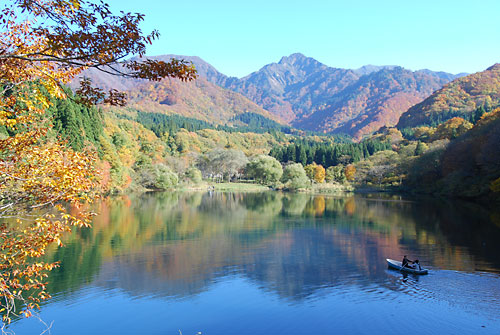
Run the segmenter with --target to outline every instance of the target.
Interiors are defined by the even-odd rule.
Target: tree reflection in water
[[[407,289],[400,282],[387,280],[386,258],[397,258],[405,254],[418,256],[425,265],[437,269],[500,272],[499,246],[500,226],[493,221],[499,214],[476,204],[435,200],[404,201],[396,197],[340,197],[272,192],[256,193],[178,193],[167,192],[147,194],[132,198],[113,198],[102,201],[98,209],[100,214],[94,221],[92,229],[81,229],[66,237],[66,247],[54,250],[46,256],[52,260],[61,260],[61,267],[52,272],[49,283],[49,291],[62,298],[87,283],[108,288],[119,288],[138,296],[185,297],[202,292],[219,278],[230,275],[241,275],[283,298],[299,301],[313,295],[320,289],[331,287],[355,287],[369,290],[378,285],[395,290]]]

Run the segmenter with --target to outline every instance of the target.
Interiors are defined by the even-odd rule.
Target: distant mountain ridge
[[[211,82],[242,94],[273,114],[298,128],[328,133],[343,133],[359,138],[384,126],[394,126],[398,121],[400,116],[415,104],[420,102],[445,84],[463,74],[454,75],[449,73],[426,70],[411,71],[395,65],[383,66],[367,65],[355,70],[330,67],[314,59],[297,53],[282,58],[279,62],[266,65],[260,69],[240,79],[206,71],[207,65],[199,62],[199,58],[190,59],[200,70],[200,76],[209,78]]]
[[[261,115],[273,121],[285,124],[282,120],[269,112],[239,93],[226,89],[215,83],[224,83],[227,77],[219,73],[214,67],[197,57],[191,57],[172,55],[149,57],[149,58],[168,61],[172,57],[191,61],[196,65],[199,77],[192,82],[182,82],[176,79],[167,78],[159,82],[154,82],[138,79],[120,78],[92,69],[86,70],[82,75],[91,79],[94,85],[105,90],[113,88],[126,92],[128,97],[127,108],[145,112],[152,112],[166,114],[175,114],[208,122],[215,125],[235,125],[239,123],[234,121],[236,116],[248,113],[253,113]],[[73,87],[77,86],[77,80],[70,85]]]
[[[172,58],[182,59],[193,62],[197,69],[202,84],[196,86],[201,89],[212,84],[243,95],[261,108],[258,114],[267,115],[272,114],[274,120],[281,120],[298,128],[329,133],[346,133],[358,139],[382,126],[394,126],[402,114],[411,106],[420,102],[448,82],[459,76],[443,72],[435,72],[428,70],[410,71],[394,65],[386,66],[367,65],[355,70],[330,67],[314,59],[295,52],[289,56],[282,57],[278,63],[271,63],[242,78],[230,77],[221,73],[211,65],[197,56],[163,55],[150,58],[167,61]],[[202,111],[204,104],[194,103],[198,110],[194,112],[189,110],[190,103],[185,104],[184,108],[175,108],[174,103],[168,108],[176,113],[182,113],[186,116],[195,117],[202,114],[204,121],[212,117],[211,123],[221,116],[216,113],[210,116],[210,109]],[[133,93],[141,83],[123,80],[118,83],[110,83],[100,78],[93,80],[101,86],[116,84],[117,88],[129,90],[135,101],[142,98]],[[196,96],[191,94],[191,98],[196,100]],[[221,122],[229,119],[225,116]],[[186,90],[179,90],[187,94]],[[203,95],[202,90],[197,93]]]
[[[424,99],[446,82],[445,80],[419,72],[412,72],[401,67],[393,67],[370,73],[361,77],[354,83],[331,98],[324,109],[318,110],[308,117],[295,123],[300,128],[313,129],[329,133],[344,133],[349,134],[357,138],[375,131],[384,126],[393,126],[398,122],[400,115],[410,107]]]

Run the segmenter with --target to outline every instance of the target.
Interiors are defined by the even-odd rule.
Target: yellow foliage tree
[[[455,117],[439,125],[432,136],[432,140],[447,139],[453,139],[463,134],[472,128],[473,124],[459,117]]]
[[[431,127],[426,126],[422,126],[414,129],[414,135],[415,139],[417,139],[421,141],[429,141],[431,140],[434,133],[435,133],[436,129]]]
[[[323,166],[321,165],[316,165],[314,168],[314,181],[318,183],[323,183],[325,179],[326,172]]]
[[[305,173],[306,171],[306,175],[312,182],[314,179],[314,178],[316,167],[316,163],[313,162],[312,164],[309,164],[304,167]]]
[[[48,271],[58,264],[48,264],[38,260],[52,243],[61,244],[61,235],[75,226],[88,226],[92,214],[84,209],[84,203],[93,200],[97,186],[96,157],[92,151],[75,152],[61,142],[47,137],[48,129],[44,114],[51,102],[48,96],[65,97],[62,87],[85,69],[93,68],[118,76],[158,80],[168,76],[186,80],[195,79],[196,72],[192,64],[175,59],[168,63],[152,60],[124,62],[125,57],[132,54],[144,56],[146,45],[159,36],[157,32],[144,36],[138,26],[144,15],[125,13],[113,15],[105,3],[96,4],[78,0],[13,0],[0,11],[0,125],[9,132],[0,142],[0,310],[6,327],[14,314],[29,316],[41,301],[49,297],[44,284]],[[118,105],[125,104],[125,95],[114,90],[107,93],[92,87],[89,79],[83,79],[78,90],[80,100],[89,104],[103,102]]]
[[[344,172],[345,176],[348,181],[353,181],[355,176],[356,170],[355,166],[351,164],[350,164],[345,167]]]
[[[490,183],[490,189],[494,192],[500,192],[500,178],[497,179]]]

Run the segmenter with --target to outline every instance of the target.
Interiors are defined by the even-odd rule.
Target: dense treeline
[[[189,131],[195,131],[203,129],[214,129],[216,126],[204,121],[175,114],[170,115],[155,113],[151,113],[138,111],[137,114],[136,121],[143,125],[146,128],[154,132],[156,136],[160,137],[167,133],[170,135],[174,135],[181,129],[185,129]]]
[[[270,151],[270,155],[282,163],[291,162],[301,163],[303,165],[315,163],[321,165],[326,168],[340,164],[344,165],[356,162],[368,157],[379,151],[390,150],[391,146],[389,142],[383,142],[376,140],[367,140],[360,143],[321,143],[313,141],[301,139],[297,140],[293,143],[286,146],[275,147]]]
[[[236,124],[244,124],[236,126],[220,125],[215,125],[208,122],[175,114],[171,115],[144,112],[138,111],[136,121],[148,129],[152,130],[159,138],[167,133],[174,136],[180,129],[185,129],[188,131],[196,131],[204,129],[214,129],[231,133],[234,132],[248,132],[259,133],[272,132],[291,133],[291,128],[280,124],[259,114],[248,112],[233,117],[230,121]]]
[[[69,88],[67,91],[68,99],[56,99],[49,109],[47,114],[52,115],[53,128],[63,140],[67,140],[69,145],[75,150],[81,150],[85,147],[85,142],[88,141],[94,145],[99,151],[99,139],[103,132],[103,122],[102,115],[99,109],[94,106],[89,106],[79,103]]]
[[[451,110],[442,112],[438,114],[430,114],[427,118],[426,122],[420,125],[420,127],[428,126],[429,127],[437,127],[442,124],[451,119],[459,117],[475,125],[481,118],[484,114],[492,111],[491,107],[487,106],[479,106],[476,110],[472,112],[468,112],[459,110]],[[409,127],[401,129],[401,131],[405,138],[414,139],[414,134],[416,127]]]
[[[275,121],[269,119],[259,114],[248,112],[246,113],[240,114],[232,118],[231,121],[239,121],[245,124],[245,126],[236,127],[236,131],[249,132],[257,132],[257,133],[274,130],[275,131],[279,131],[285,133],[291,133],[292,129],[288,126],[285,126]],[[233,127],[226,127],[230,129]]]
[[[355,183],[382,188],[421,193],[431,193],[471,198],[486,197],[499,199],[500,189],[500,124],[500,107],[490,112],[485,112],[475,124],[458,117],[452,118],[434,128],[428,127],[419,127],[414,129],[410,139],[406,138],[393,136],[393,151],[381,151],[355,164],[356,171],[355,178]],[[393,130],[386,129],[386,134],[394,134]]]
[[[442,193],[468,197],[484,196],[500,190],[500,108],[494,111],[486,114],[469,131],[453,140],[444,148],[438,157],[438,164],[430,165],[429,161],[433,159],[432,155],[424,155],[414,164],[421,167],[413,177],[407,180],[408,187],[421,188]]]
[[[45,111],[47,126],[53,129],[48,134],[48,136],[56,136],[67,142],[72,149],[80,151],[84,148],[88,141],[99,150],[99,138],[103,133],[103,119],[101,111],[94,106],[89,106],[79,102],[79,97],[74,95],[72,91],[67,87],[64,88],[66,98],[60,99],[50,95],[42,85],[32,84],[50,101],[50,107]],[[3,124],[0,128],[0,133],[7,136],[11,136],[23,130],[21,128],[17,129],[7,129]]]

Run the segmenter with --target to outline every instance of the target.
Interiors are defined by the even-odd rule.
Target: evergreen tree
[[[295,144],[291,144],[293,145],[289,145],[287,149],[287,155],[288,161],[296,162],[296,153]]]
[[[306,151],[303,145],[298,146],[300,147],[298,158],[298,162],[302,164],[304,167],[307,163],[307,158]]]
[[[307,154],[307,164],[312,164],[314,161],[315,153],[315,149],[313,148],[309,148],[307,151],[306,156]]]
[[[427,144],[426,146],[423,142],[419,141],[416,147],[415,152],[415,156],[419,156],[423,154],[427,149]]]
[[[477,123],[486,112],[485,108],[482,106],[481,106],[475,110],[473,118],[472,123]]]

